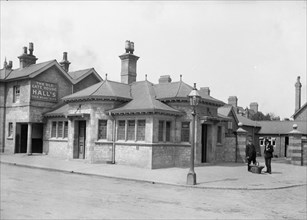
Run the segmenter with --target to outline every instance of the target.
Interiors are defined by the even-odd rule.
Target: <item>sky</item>
[[[302,90],[302,104],[306,103],[306,1],[115,1],[0,1],[1,19],[0,48],[1,69],[5,58],[13,61],[13,69],[19,68],[18,56],[22,54],[22,47],[28,46],[30,41],[34,43],[34,55],[38,58],[37,63],[56,59],[60,63],[64,52],[68,52],[68,59],[71,63],[70,72],[93,67],[104,79],[107,72],[109,80],[120,81],[121,62],[118,56],[125,52],[124,48],[126,40],[133,41],[135,46],[134,54],[140,57],[137,64],[137,81],[145,80],[145,73],[149,82],[156,83],[161,75],[170,75],[173,81],[179,81],[181,75],[184,82],[190,84],[197,83],[197,88],[210,87],[211,96],[227,103],[229,96],[237,96],[239,106],[248,107],[251,102],[258,102],[259,110],[265,114],[271,113],[282,118],[289,118],[294,114],[295,104],[295,84],[297,76],[301,76]]]

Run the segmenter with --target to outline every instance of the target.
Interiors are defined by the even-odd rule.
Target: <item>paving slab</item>
[[[115,164],[91,164],[85,160],[75,159],[63,159],[41,154],[34,154],[30,156],[26,154],[1,154],[0,159],[1,163],[56,171],[61,172],[67,172],[86,175],[91,175],[112,178],[116,178],[137,181],[143,181],[151,183],[167,184],[186,187],[191,187],[207,189],[252,190],[256,190],[279,189],[306,185],[307,181],[307,167],[287,164],[285,160],[273,158],[272,165],[272,174],[263,173],[259,174],[248,172],[246,164],[240,163],[223,163],[211,164],[195,167],[195,171],[197,176],[197,185],[193,186],[186,185],[186,180],[189,169],[176,167],[172,168],[158,169],[153,170]],[[260,165],[264,165],[264,160],[261,158],[256,158]]]

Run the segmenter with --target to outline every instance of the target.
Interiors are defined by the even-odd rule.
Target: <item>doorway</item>
[[[16,128],[15,145],[15,153],[27,153],[27,149],[28,131],[28,125],[26,124],[16,123]]]
[[[201,160],[202,163],[206,163],[207,161],[207,147],[208,137],[207,139],[208,131],[208,125],[206,124],[202,124],[201,145],[202,149]]]
[[[287,157],[287,153],[289,142],[289,138],[287,135],[285,138],[285,146],[284,157]]]
[[[78,159],[85,159],[85,153],[86,135],[86,121],[82,121],[84,120],[80,121],[76,121],[75,124],[74,147],[73,158]]]

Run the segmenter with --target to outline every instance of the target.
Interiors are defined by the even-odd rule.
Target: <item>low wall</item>
[[[60,158],[67,158],[68,156],[68,141],[66,140],[44,140],[43,143],[44,148],[43,152],[51,156],[57,157]]]
[[[96,142],[93,151],[94,151],[92,155],[91,162],[94,163],[104,162],[108,162],[112,161],[112,144],[111,142],[107,143],[101,142]]]
[[[190,146],[170,145],[154,145],[152,148],[152,169],[162,168],[173,167],[185,167],[189,166],[190,160],[190,150],[191,150]]]
[[[307,166],[307,139],[305,138],[303,139],[302,140],[302,165]]]

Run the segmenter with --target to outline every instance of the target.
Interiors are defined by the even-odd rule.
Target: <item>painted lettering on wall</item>
[[[51,102],[57,102],[58,100],[58,88],[57,84],[45,82],[35,81],[31,81],[31,100],[35,100]]]

